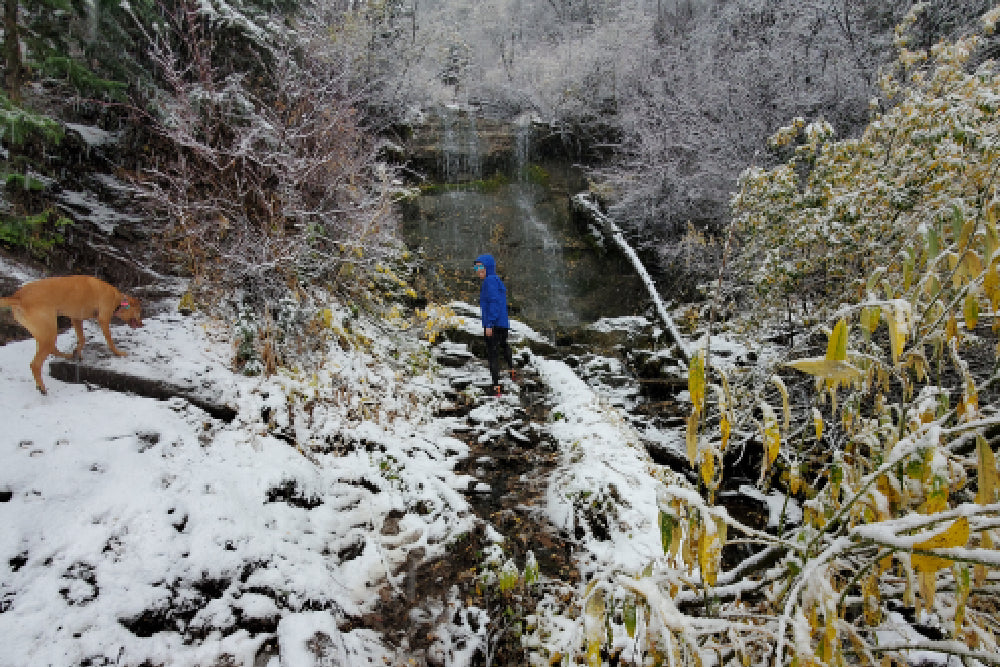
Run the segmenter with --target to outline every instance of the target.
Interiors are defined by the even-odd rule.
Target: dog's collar
[[[126,309],[130,308],[130,304],[127,300],[123,300],[119,305],[119,309]]]

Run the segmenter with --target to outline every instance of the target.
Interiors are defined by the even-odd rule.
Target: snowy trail
[[[35,392],[27,366],[35,344],[25,340],[0,346],[0,398],[9,417],[0,444],[0,516],[6,528],[0,540],[0,553],[9,568],[0,581],[0,635],[10,638],[0,663],[74,665],[99,663],[201,665],[225,658],[247,665],[389,664],[470,665],[487,654],[518,664],[524,650],[502,614],[514,593],[498,591],[497,578],[510,563],[523,572],[530,551],[539,564],[541,583],[517,594],[524,616],[556,591],[573,591],[588,567],[630,568],[658,545],[653,468],[633,429],[564,364],[527,354],[522,386],[500,400],[477,397],[475,387],[489,383],[482,361],[466,353],[464,368],[402,378],[397,368],[332,343],[327,367],[315,376],[242,377],[231,374],[229,334],[199,316],[182,317],[169,308],[138,330],[114,329],[129,357],[113,358],[90,323],[84,365],[118,378],[136,377],[190,391],[235,413],[231,420],[219,420],[182,397],[163,400],[52,379],[47,398]],[[620,503],[624,509],[605,522],[601,503]],[[75,335],[64,334],[58,343],[70,348]]]
[[[280,376],[265,380],[234,376],[227,370],[231,349],[225,336],[204,319],[173,316],[148,319],[143,330],[114,332],[129,358],[106,358],[103,343],[91,342],[84,351],[86,362],[177,384],[191,383],[238,411],[227,425],[180,398],[166,401],[53,380],[47,398],[35,392],[27,366],[35,344],[25,340],[0,347],[0,398],[8,420],[0,444],[0,516],[5,524],[0,553],[9,566],[0,583],[0,635],[9,638],[1,664],[77,665],[108,660],[122,664],[199,665],[228,655],[239,664],[255,664],[277,637],[284,665],[313,665],[307,646],[293,641],[362,614],[375,603],[380,587],[400,585],[394,571],[416,552],[431,558],[445,553],[447,542],[470,529],[471,521],[454,465],[467,451],[463,443],[447,435],[447,423],[426,421],[416,386],[382,402],[385,411],[371,420],[349,419],[359,402],[337,404],[337,388],[348,384],[377,386],[371,370],[346,353],[315,393],[325,395],[325,407],[313,410],[309,441],[288,443],[298,392],[310,391],[309,383]],[[374,631],[339,632],[329,650],[351,657],[350,665],[379,662],[389,654]],[[395,512],[400,514],[396,536],[384,527]],[[72,345],[73,333],[59,337],[63,350]],[[420,504],[420,513],[405,510]]]

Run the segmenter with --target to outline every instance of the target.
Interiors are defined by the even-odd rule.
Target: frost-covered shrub
[[[809,316],[819,323],[786,358],[762,361],[758,370],[731,375],[709,364],[703,349],[689,366],[690,415],[686,441],[689,463],[700,473],[697,486],[678,476],[664,479],[658,506],[663,555],[632,571],[598,571],[571,609],[554,609],[552,614],[583,615],[580,622],[561,621],[577,633],[558,633],[554,619],[536,635],[592,666],[614,658],[621,664],[688,665],[902,665],[922,661],[994,664],[998,648],[993,597],[1000,561],[995,548],[1000,524],[1000,479],[994,443],[1000,424],[996,398],[997,332],[981,320],[1000,303],[1000,185],[997,181],[1000,80],[992,61],[968,70],[976,38],[940,44],[927,54],[906,49],[906,25],[899,32],[900,68],[882,82],[895,106],[876,118],[859,141],[833,142],[827,126],[795,122],[775,140],[794,143],[806,131],[789,164],[747,173],[733,207],[740,222],[748,226],[750,248],[772,253],[759,268],[764,304],[805,293]],[[784,521],[771,533],[741,523],[711,497],[720,484],[722,453],[752,442],[762,445],[761,484],[779,488],[803,510],[801,522]],[[754,555],[727,566],[722,554],[732,542],[754,545]],[[744,318],[767,321],[774,311],[760,310]],[[997,10],[983,20],[989,31],[1000,15]]]

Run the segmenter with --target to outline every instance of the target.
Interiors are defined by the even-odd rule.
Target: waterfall
[[[475,116],[469,113],[464,124],[465,134],[465,169],[468,175],[468,180],[479,180],[483,178],[482,167],[482,161],[480,149],[480,139]]]
[[[579,323],[579,316],[571,301],[571,289],[566,277],[566,259],[563,252],[563,243],[555,235],[548,222],[541,217],[536,199],[535,186],[525,183],[515,184],[517,210],[520,218],[521,236],[527,246],[533,246],[540,250],[541,256],[537,258],[537,269],[534,274],[541,283],[535,288],[545,296],[545,301],[550,312],[550,319],[562,325],[575,325]]]
[[[455,183],[483,178],[480,140],[475,117],[452,107],[441,107],[437,111],[441,126],[439,152],[439,170],[446,183]]]
[[[514,126],[515,140],[515,149],[514,156],[516,173],[519,178],[523,178],[525,168],[528,166],[531,155],[533,126],[530,117],[526,115],[522,115],[516,121]]]
[[[510,121],[476,115],[454,106],[437,108],[426,116],[411,145],[416,171],[434,176],[430,183],[452,187],[428,188],[426,193],[405,203],[402,232],[408,245],[421,251],[440,268],[430,278],[435,300],[476,302],[480,283],[470,268],[472,258],[485,251],[497,257],[498,272],[506,283],[513,316],[542,332],[568,329],[602,318],[636,314],[642,307],[645,294],[641,281],[618,253],[607,253],[586,243],[570,215],[568,193],[586,186],[576,166],[556,159],[538,163],[534,121],[528,113]],[[453,187],[478,181],[475,187]]]

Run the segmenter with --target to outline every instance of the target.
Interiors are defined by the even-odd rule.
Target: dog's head
[[[115,316],[129,324],[132,328],[137,328],[142,326],[141,313],[141,305],[137,298],[129,296],[123,296],[121,303],[115,311]]]

